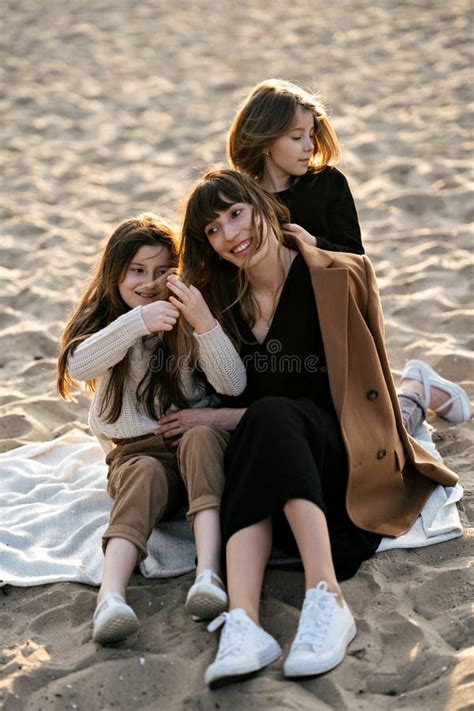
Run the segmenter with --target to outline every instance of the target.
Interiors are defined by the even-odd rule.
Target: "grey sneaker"
[[[329,592],[327,583],[321,580],[315,588],[309,589],[306,594],[296,636],[291,646],[289,654],[284,664],[284,674],[288,677],[299,677],[320,674],[328,671],[336,666],[343,660],[348,645],[356,635],[356,628],[353,616],[345,602],[342,608],[336,602],[336,594]]]
[[[219,646],[215,660],[207,669],[205,675],[205,681],[210,687],[244,677],[265,667],[280,657],[282,652],[280,646],[274,638],[253,622],[243,609],[235,609],[229,612],[225,612],[208,625],[208,631],[214,631],[224,624],[220,639]]]

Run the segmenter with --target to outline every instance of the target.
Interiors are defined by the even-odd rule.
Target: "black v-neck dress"
[[[246,365],[248,381],[246,389],[240,397],[233,400],[232,406],[248,408],[232,436],[225,453],[225,469],[226,481],[221,503],[221,522],[224,545],[235,532],[272,516],[274,544],[288,554],[299,556],[296,543],[282,509],[288,500],[298,498],[312,501],[324,511],[328,522],[333,558],[338,579],[343,580],[353,576],[362,562],[373,555],[381,540],[380,535],[364,531],[353,524],[346,511],[345,499],[348,467],[345,449],[330,392],[324,348],[309,270],[299,253],[294,259],[283,288],[269,331],[261,344],[257,342],[251,330],[239,314],[237,319],[243,342],[241,355]]]

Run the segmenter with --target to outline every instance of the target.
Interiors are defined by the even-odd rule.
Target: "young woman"
[[[196,427],[176,443],[154,433],[159,416],[177,407],[198,408],[215,404],[216,397],[194,371],[183,367],[179,353],[193,354],[216,392],[238,395],[246,385],[245,371],[237,352],[212,315],[197,289],[185,288],[186,307],[180,310],[195,331],[190,337],[178,319],[180,311],[169,301],[163,278],[177,262],[177,238],[172,226],[156,215],[144,214],[121,223],[110,237],[96,272],[71,317],[62,337],[58,369],[58,390],[66,398],[81,379],[94,394],[89,418],[92,431],[109,451],[106,459],[108,466],[108,492],[114,500],[108,527],[103,536],[104,572],[93,622],[93,639],[104,644],[123,638],[138,628],[137,616],[125,601],[125,590],[134,567],[146,556],[147,541],[155,524],[165,515],[184,503],[182,476],[189,498],[188,517],[194,528],[198,560],[197,578],[187,597],[186,608],[192,614],[206,619],[227,608],[227,596],[220,576],[220,538],[218,509],[223,482],[222,454],[227,434],[211,427]],[[158,278],[158,284],[152,291],[149,284]]]
[[[283,669],[288,678],[325,672],[340,663],[356,631],[353,616],[344,600],[338,581],[353,575],[363,560],[374,554],[382,535],[398,536],[412,525],[436,482],[452,486],[458,478],[410,438],[404,426],[384,346],[382,316],[373,268],[365,256],[329,253],[295,240],[284,243],[281,224],[288,221],[287,211],[249,177],[232,170],[210,170],[193,188],[186,204],[181,249],[181,267],[184,280],[201,290],[212,312],[239,348],[247,369],[248,382],[241,409],[215,411],[214,422],[234,430],[225,454],[225,485],[221,505],[221,525],[226,554],[229,610],[212,623],[211,630],[224,625],[216,659],[205,674],[209,685],[257,671],[281,656],[280,645],[259,625],[259,602],[264,570],[273,544],[300,557],[304,566],[306,594],[298,629]],[[181,431],[177,413],[174,427]]]

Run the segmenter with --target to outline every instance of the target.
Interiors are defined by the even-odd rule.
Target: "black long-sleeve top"
[[[301,226],[316,238],[318,247],[325,250],[347,252],[358,254],[364,254],[358,217],[353,197],[346,178],[337,168],[327,167],[319,172],[309,171],[291,187],[281,192],[275,193],[275,197],[285,204],[290,210],[292,222]]]

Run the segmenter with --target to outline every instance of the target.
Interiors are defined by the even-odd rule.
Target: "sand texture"
[[[179,202],[198,171],[225,158],[225,134],[238,102],[254,83],[273,75],[320,87],[333,107],[333,119],[345,149],[342,170],[348,175],[358,205],[367,251],[377,270],[386,320],[387,343],[393,369],[397,374],[408,357],[422,357],[474,396],[472,290],[472,155],[469,144],[472,120],[466,105],[473,99],[469,2],[364,0],[316,1],[100,0],[2,0],[4,32],[0,51],[2,176],[0,264],[0,444],[2,452],[26,442],[45,440],[74,428],[86,429],[88,402],[82,396],[76,404],[63,404],[55,394],[54,373],[58,338],[70,309],[77,299],[103,239],[126,216],[151,207],[176,217]],[[342,666],[323,677],[296,683],[284,680],[281,660],[253,679],[211,693],[202,677],[215,652],[217,638],[185,616],[183,603],[193,575],[159,582],[133,576],[129,599],[144,624],[139,634],[115,648],[97,648],[91,640],[90,620],[94,607],[96,589],[69,583],[25,589],[7,588],[0,597],[1,662],[0,687],[6,711],[118,710],[336,710],[365,711],[446,709],[467,711],[473,699],[473,660],[469,650],[473,582],[468,532],[473,508],[473,432],[469,424],[456,426],[434,418],[439,451],[458,474],[467,491],[460,511],[467,530],[465,538],[426,549],[382,554],[370,561],[343,588],[360,630]],[[270,571],[263,590],[263,624],[288,650],[304,591],[301,571]]]

